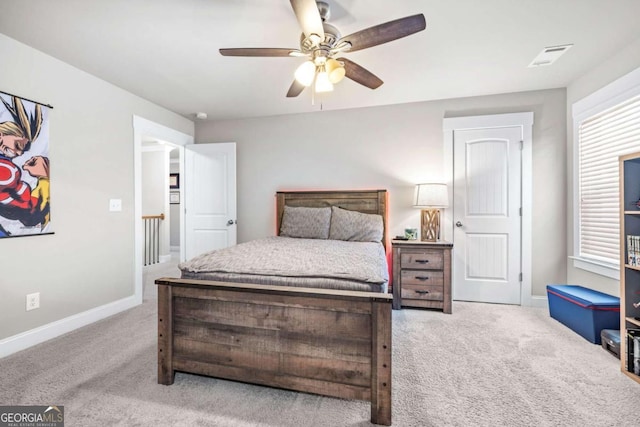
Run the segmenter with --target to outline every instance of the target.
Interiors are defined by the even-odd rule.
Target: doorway
[[[151,139],[175,145],[182,154],[186,144],[193,144],[193,137],[135,115],[133,119],[134,137],[134,215],[135,219],[134,224],[134,297],[137,304],[141,304],[143,299],[143,232],[141,219],[142,215],[142,149],[144,139]],[[181,233],[180,260],[184,259],[184,233]],[[180,230],[184,227],[184,216],[181,210],[180,215]],[[183,162],[179,162],[179,174],[183,169]],[[166,176],[166,187],[169,187],[169,176]]]
[[[143,135],[142,160],[142,217],[144,221],[144,266],[171,261],[173,251],[175,260],[179,259],[180,237],[180,202],[179,185],[171,185],[170,174],[179,184],[179,168],[181,153],[181,147]]]
[[[445,163],[453,195],[453,208],[445,211],[445,239],[452,241],[454,245],[452,264],[452,292],[454,300],[527,305],[531,304],[531,154],[533,113],[508,114],[444,119],[445,139]]]

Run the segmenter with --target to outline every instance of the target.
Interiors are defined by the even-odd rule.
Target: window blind
[[[640,150],[640,95],[588,118],[579,124],[579,172],[580,256],[596,260],[618,264],[620,249],[619,232],[620,228],[619,183],[619,163],[618,156]],[[631,207],[622,207],[623,210]]]

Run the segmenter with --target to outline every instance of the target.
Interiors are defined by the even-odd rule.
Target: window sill
[[[613,279],[620,280],[620,269],[618,265],[614,264],[573,256],[568,257],[573,260],[573,267],[581,269]]]

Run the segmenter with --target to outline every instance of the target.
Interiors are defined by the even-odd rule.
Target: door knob
[[[456,227],[461,227],[464,225],[459,221],[458,221],[455,223]]]
[[[236,222],[235,221],[230,219],[229,221],[228,219],[227,225],[232,225]]]

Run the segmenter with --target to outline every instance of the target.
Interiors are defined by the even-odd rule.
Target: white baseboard
[[[171,256],[170,254],[168,255],[160,255],[158,258],[159,263],[165,263],[171,261]]]
[[[4,339],[0,341],[0,358],[2,358],[77,329],[121,312],[136,306],[142,303],[137,301],[135,296],[131,296],[117,301],[100,306],[39,327]]]
[[[543,308],[548,309],[548,300],[546,296],[532,296],[531,299],[531,306],[534,307]]]

